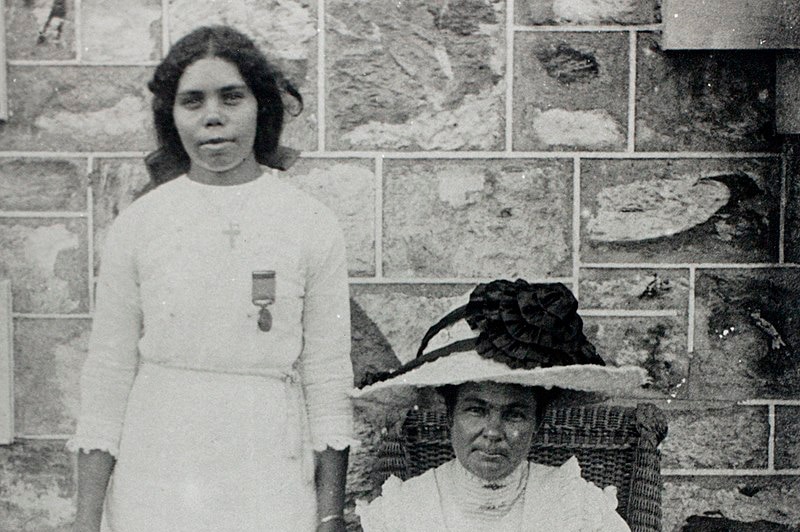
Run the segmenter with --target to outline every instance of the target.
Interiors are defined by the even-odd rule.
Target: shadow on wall
[[[378,327],[356,301],[350,298],[351,312],[351,343],[354,378],[354,383],[356,387],[363,385],[369,376],[389,371],[400,366],[400,361],[396,356],[390,344]]]
[[[375,478],[377,450],[382,434],[382,428],[393,422],[387,417],[393,414],[379,407],[356,406],[354,423],[356,438],[361,441],[361,448],[351,450],[346,497],[346,513],[348,530],[354,531],[361,530],[358,520],[353,513],[356,499],[371,499],[376,486]],[[357,302],[351,298],[351,353],[355,386],[360,386],[372,375],[383,373],[399,366],[400,362],[388,341],[377,325]]]

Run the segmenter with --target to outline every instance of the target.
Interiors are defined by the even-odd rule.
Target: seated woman
[[[431,387],[440,392],[446,404],[455,459],[405,482],[392,476],[383,484],[382,495],[369,503],[359,502],[356,509],[365,532],[472,531],[624,532],[630,529],[618,513],[615,487],[600,488],[582,479],[579,463],[574,456],[558,468],[527,461],[531,442],[545,409],[561,392],[579,396],[585,392],[610,394],[630,392],[646,382],[646,371],[637,367],[607,367],[582,332],[582,321],[577,312],[577,301],[563,284],[530,284],[522,280],[500,281],[479,285],[470,296],[469,304],[452,311],[427,332],[415,359],[368,386],[354,392],[354,397],[366,400],[411,387]]]

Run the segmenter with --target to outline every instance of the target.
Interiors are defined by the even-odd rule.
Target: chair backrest
[[[635,407],[605,405],[577,406],[549,409],[532,444],[528,459],[546,465],[560,465],[574,455],[580,462],[583,477],[601,487],[613,485],[618,488],[618,511],[634,532],[661,532],[661,492],[660,455],[657,447],[666,434],[667,429],[666,418],[658,408],[651,404],[641,404]],[[392,474],[404,480],[411,478],[454,458],[446,415],[443,410],[424,410],[415,408],[409,412],[399,434],[388,434],[383,440],[379,449],[377,481],[381,483]]]

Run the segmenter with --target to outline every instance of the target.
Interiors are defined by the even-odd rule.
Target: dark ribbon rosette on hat
[[[465,319],[472,329],[480,332],[475,350],[482,356],[502,362],[513,368],[527,369],[578,364],[605,364],[582,332],[582,320],[577,313],[578,303],[570,291],[562,284],[530,284],[520,278],[515,282],[501,280],[479,285],[472,293],[465,311]]]
[[[583,322],[577,312],[578,303],[567,287],[560,283],[532,283],[519,279],[515,281],[499,280],[479,285],[472,291],[468,304],[452,311],[429,329],[422,340],[416,358],[393,371],[369,376],[365,384],[370,384],[404,374],[427,363],[454,353],[474,350],[482,357],[500,362],[514,369],[528,369],[583,364],[606,365],[583,333]],[[441,331],[463,319],[478,336],[460,340],[426,353],[425,350],[430,340]]]
[[[357,399],[367,399],[387,405],[393,405],[412,400],[414,388],[433,388],[470,382],[489,381],[611,395],[635,393],[649,382],[646,369],[633,365],[607,366],[583,333],[583,322],[578,313],[578,302],[567,287],[559,283],[530,283],[520,280],[498,280],[478,285],[471,293],[467,303],[451,311],[430,328],[423,337],[416,357],[393,371],[369,375],[352,396]]]

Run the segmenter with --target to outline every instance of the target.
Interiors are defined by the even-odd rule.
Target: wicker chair
[[[613,485],[618,488],[618,511],[634,532],[661,532],[661,490],[660,457],[657,447],[666,434],[667,428],[665,415],[653,404],[641,404],[636,407],[598,405],[549,409],[532,445],[529,457],[532,461],[548,465],[560,465],[573,455],[577,457],[581,465],[583,477],[601,487]],[[400,434],[388,434],[383,440],[378,452],[376,479],[380,484],[391,474],[405,480],[454,458],[445,413],[441,411],[413,409],[407,415]]]

